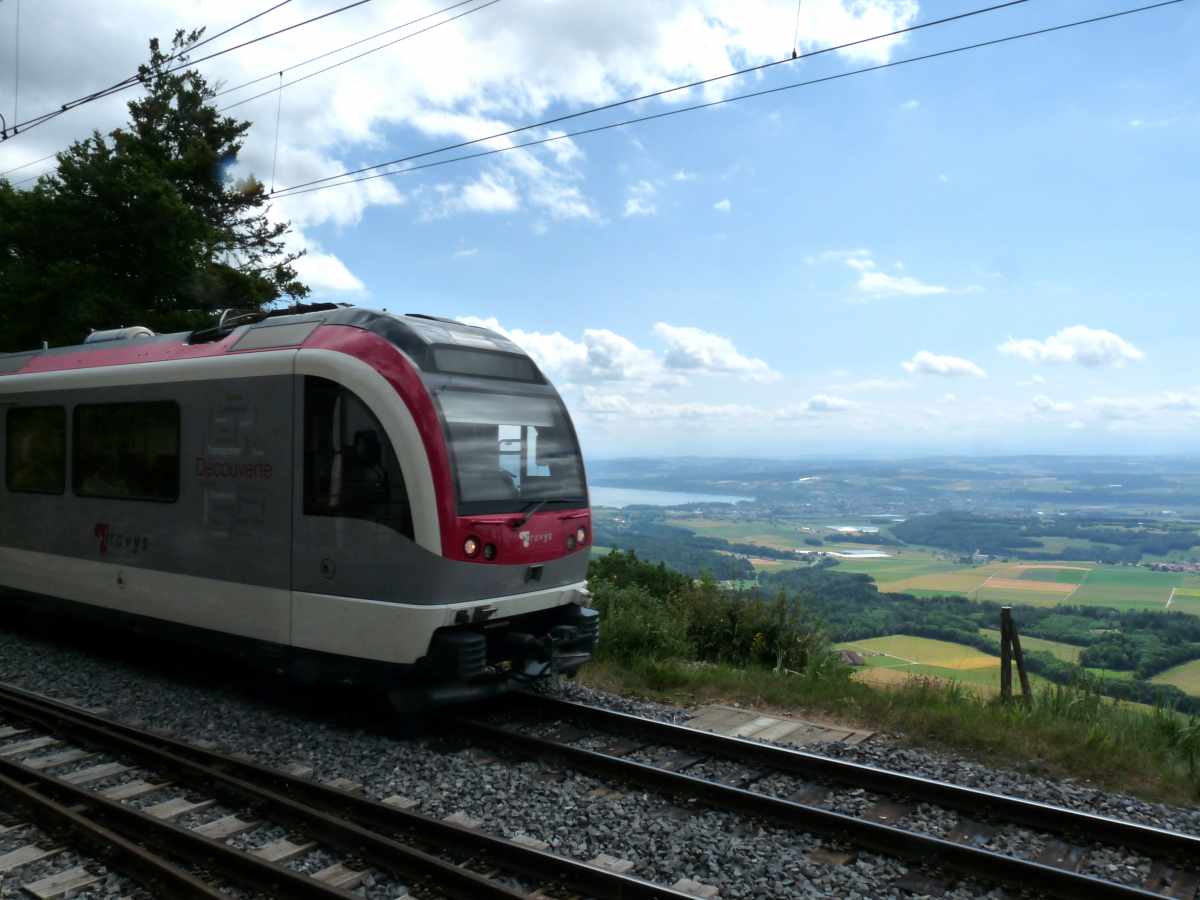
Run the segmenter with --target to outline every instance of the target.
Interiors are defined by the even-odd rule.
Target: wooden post
[[[1026,670],[1018,632],[1015,624],[1010,620],[1010,633],[1013,656],[1015,657],[1022,693],[1023,702],[1028,706],[1032,703],[1032,694]]]
[[[1011,607],[1001,607],[1001,655],[1000,684],[1001,698],[1003,702],[1010,702],[1012,698],[1012,674],[1011,669],[1012,643],[1011,639],[1012,633]]]

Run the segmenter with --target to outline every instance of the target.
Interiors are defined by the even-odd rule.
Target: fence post
[[[1010,702],[1012,698],[1012,674],[1011,670],[1012,644],[1012,630],[1011,607],[1006,606],[1001,608],[1001,654],[1000,687],[1001,698],[1003,702]]]
[[[1015,657],[1022,693],[1023,702],[1027,705],[1031,704],[1033,699],[1018,632],[1014,622],[1010,621],[1009,626],[1013,657]]]

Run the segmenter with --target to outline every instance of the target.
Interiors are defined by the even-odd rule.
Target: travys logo
[[[102,556],[107,555],[111,546],[115,551],[134,554],[140,553],[148,549],[149,539],[144,535],[135,535],[114,531],[109,523],[99,522],[94,525],[93,533],[99,544],[99,551]]]
[[[523,548],[529,548],[532,544],[548,543],[552,541],[553,537],[552,533],[548,532],[535,534],[530,531],[521,531],[517,533],[521,541]]]

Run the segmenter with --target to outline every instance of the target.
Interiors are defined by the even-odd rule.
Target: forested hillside
[[[1031,560],[1085,560],[1115,563],[1136,563],[1145,555],[1165,555],[1176,550],[1186,551],[1200,544],[1200,534],[1191,526],[1145,525],[1133,520],[1112,520],[1060,517],[997,518],[962,512],[947,511],[913,518],[892,527],[893,535],[907,543],[940,548],[966,555],[978,551],[995,556],[1008,556]],[[1043,549],[1044,538],[1066,539],[1073,542],[1052,552]]]

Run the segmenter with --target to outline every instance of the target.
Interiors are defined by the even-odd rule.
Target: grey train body
[[[320,351],[287,350],[176,362],[168,379],[155,378],[153,367],[122,366],[14,376],[25,384],[11,391],[0,378],[0,407],[62,407],[65,411],[67,477],[62,493],[26,493],[0,484],[5,509],[0,519],[0,586],[11,600],[27,604],[63,603],[229,645],[299,675],[379,683],[387,687],[424,685],[455,700],[496,691],[496,679],[472,686],[504,652],[485,640],[486,623],[516,622],[521,643],[538,642],[557,627],[580,625],[590,638],[572,664],[586,658],[596,632],[585,586],[587,551],[575,552],[534,566],[485,564],[452,559],[430,548],[429,527],[415,535],[364,517],[312,514],[306,507],[306,391],[315,390],[316,379],[345,387],[336,370],[297,364],[304,353],[320,362]],[[114,499],[82,495],[77,484],[76,409],[92,405],[151,404],[157,401],[178,406],[178,487],[175,499]],[[0,471],[9,472],[7,417],[0,418]],[[390,414],[376,398],[359,397],[380,420]],[[413,448],[397,447],[402,464]]]

